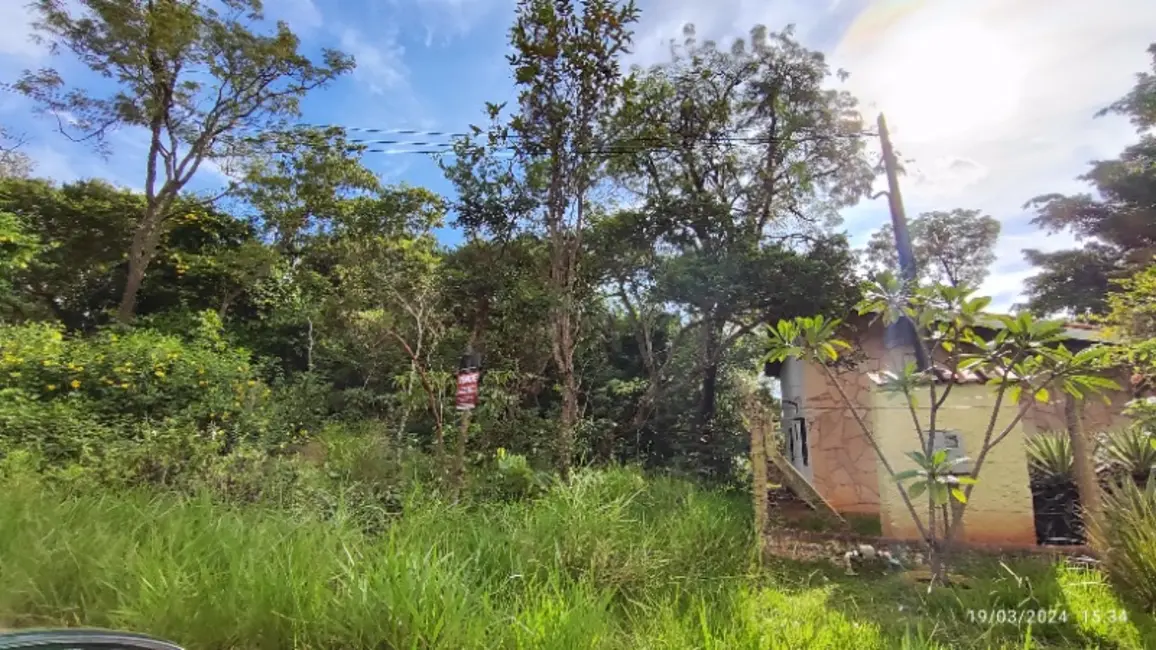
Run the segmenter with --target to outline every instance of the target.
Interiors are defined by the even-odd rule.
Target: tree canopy
[[[1024,252],[1027,260],[1041,270],[1027,285],[1028,307],[1040,313],[1064,313],[1077,316],[1100,315],[1107,309],[1106,294],[1113,289],[1111,281],[1125,277],[1134,270],[1150,263],[1156,251],[1156,136],[1152,132],[1156,119],[1156,43],[1148,49],[1152,59],[1152,72],[1139,73],[1135,86],[1127,95],[1100,112],[1096,116],[1115,115],[1125,116],[1136,126],[1141,141],[1126,148],[1117,159],[1091,162],[1089,171],[1078,178],[1092,186],[1093,192],[1071,195],[1049,194],[1032,198],[1026,206],[1037,211],[1033,223],[1051,232],[1068,231],[1085,243],[1083,249],[1050,253],[1029,249]]]

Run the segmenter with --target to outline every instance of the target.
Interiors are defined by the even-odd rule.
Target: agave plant
[[[1141,427],[1133,426],[1107,435],[1101,447],[1103,457],[1111,468],[1121,473],[1125,473],[1136,478],[1147,478],[1156,466],[1156,448],[1153,435]]]
[[[1103,562],[1103,566],[1110,578],[1139,604],[1151,611],[1156,611],[1156,482],[1150,482],[1147,488],[1141,488],[1131,481],[1123,481],[1103,493],[1103,517],[1092,521],[1090,540]]]
[[[1027,439],[1026,448],[1030,470],[1033,480],[1043,483],[1063,483],[1072,481],[1074,474],[1074,458],[1069,437],[1062,433],[1048,432],[1035,435]]]

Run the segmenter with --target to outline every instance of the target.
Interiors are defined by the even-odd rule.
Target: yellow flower
[[[164,378],[165,377],[165,373],[161,370],[160,371],[159,369],[154,371],[154,375],[155,375],[160,378]]]
[[[78,380],[73,380],[70,384],[73,389],[77,389],[81,387],[81,382]]]
[[[203,387],[207,386],[207,382],[203,380],[199,382],[199,384],[202,388]]]
[[[123,383],[118,386],[122,389],[126,389],[126,390],[130,388],[130,384],[126,383]]]
[[[249,386],[256,386],[257,382],[254,380],[249,380],[248,383]]]
[[[46,359],[42,361],[42,365],[46,367],[50,367],[55,363],[51,360]]]
[[[47,390],[52,391],[56,390],[57,386],[54,384],[49,384],[46,386]]]

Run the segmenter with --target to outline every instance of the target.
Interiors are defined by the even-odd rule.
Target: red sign
[[[470,410],[476,407],[478,399],[478,385],[480,373],[476,371],[458,373],[457,380],[456,405],[457,410]]]

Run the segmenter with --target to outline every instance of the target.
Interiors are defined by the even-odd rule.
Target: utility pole
[[[898,182],[898,164],[890,138],[884,115],[880,113],[877,119],[877,126],[883,152],[883,162],[888,183],[888,189],[885,193],[888,198],[891,218],[900,268],[900,275],[905,287],[914,287],[917,281],[917,270],[901,194]],[[887,328],[886,344],[889,349],[908,347],[914,351],[916,363],[919,370],[926,370],[930,364],[917,340],[915,324],[905,316]]]

